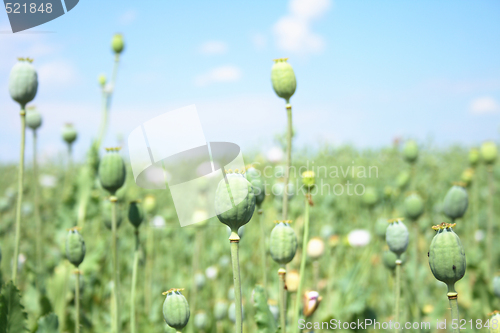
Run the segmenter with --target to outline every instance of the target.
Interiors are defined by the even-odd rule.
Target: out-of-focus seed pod
[[[302,182],[307,189],[310,190],[315,186],[315,173],[312,171],[306,171],[302,173]]]
[[[279,319],[279,309],[278,304],[275,300],[269,299],[268,302],[268,307],[271,313],[276,321]]]
[[[7,197],[4,197],[0,198],[0,213],[4,213],[8,211],[10,207],[10,201]]]
[[[322,226],[320,232],[321,237],[325,240],[327,240],[332,236],[335,234],[335,230],[331,225],[327,224],[326,224]]]
[[[123,52],[125,44],[124,43],[123,35],[121,34],[115,34],[112,39],[111,43],[112,49],[115,54],[120,54]]]
[[[467,209],[468,205],[468,195],[466,191],[462,186],[454,185],[447,193],[444,200],[443,207],[443,211],[449,218],[453,220],[462,217],[465,213]]]
[[[396,179],[396,181],[398,188],[402,189],[406,187],[409,183],[410,179],[410,174],[408,171],[404,170],[399,173]]]
[[[369,207],[372,207],[376,205],[378,201],[378,194],[375,188],[371,187],[366,187],[365,191],[362,197],[363,203]]]
[[[419,152],[417,143],[414,140],[410,140],[405,143],[404,149],[403,147],[403,155],[405,160],[409,163],[415,163],[418,157]]]
[[[234,302],[232,302],[228,308],[228,317],[233,324],[236,322],[236,318],[235,315],[236,311],[235,308],[236,306]],[[242,308],[243,315],[242,318],[243,320],[245,316],[244,308]]]
[[[181,292],[184,289],[170,289],[169,291],[162,293],[167,296],[163,304],[163,316],[166,323],[171,327],[177,330],[182,330],[187,324],[189,320],[190,316],[190,311],[189,306],[187,301]]]
[[[194,326],[199,330],[203,332],[204,331],[206,331],[209,326],[209,319],[207,315],[204,311],[199,311],[201,312],[196,313],[194,317]]]
[[[492,281],[493,289],[494,294],[498,297],[500,298],[500,275],[499,277],[498,275],[494,277]],[[500,321],[499,324],[500,326]]]
[[[215,211],[219,220],[223,223],[230,227],[233,232],[237,232],[239,228],[249,222],[255,210],[255,197],[251,183],[241,174],[237,173],[227,173],[226,176],[228,184],[223,178],[218,185],[215,196]]]
[[[296,270],[288,270],[286,276],[286,284],[288,292],[296,292],[298,288],[299,282],[299,272]]]
[[[233,301],[234,301],[235,295],[234,291],[234,287],[230,287],[228,290],[228,292],[227,296],[228,300]]]
[[[107,80],[106,76],[104,75],[106,74],[100,74],[98,78],[99,85],[103,88],[105,87]]]
[[[384,187],[383,196],[384,194],[384,200],[385,198],[387,200],[391,198],[394,192],[394,189],[390,186],[388,185]]]
[[[102,210],[103,219],[105,226],[108,230],[112,230],[112,216],[111,212],[112,210],[110,201],[106,199],[106,200],[103,201],[103,206],[101,212]],[[119,228],[122,223],[123,219],[123,214],[121,210],[117,210],[117,218],[116,225],[117,229]]]
[[[226,301],[222,300],[217,300],[214,307],[214,317],[216,321],[220,321],[226,318],[228,309],[228,305]]]
[[[131,201],[129,205],[128,214],[128,218],[131,223],[135,228],[139,228],[144,219],[144,211],[140,201]]]
[[[490,318],[488,325],[489,327],[489,332],[492,333],[500,333],[500,312],[497,310],[496,310],[489,314]]]
[[[382,255],[382,259],[384,266],[390,270],[394,270],[396,267],[396,261],[398,257],[395,253],[389,250],[385,250]],[[399,259],[403,262],[402,263],[403,265],[406,260],[406,256],[404,252]]]
[[[245,175],[248,181],[252,184],[255,196],[257,206],[260,206],[265,198],[266,194],[265,191],[265,187],[260,176],[260,172],[252,166],[251,166],[247,168]]]
[[[375,234],[381,238],[385,239],[386,231],[388,226],[387,219],[388,218],[380,217],[382,218],[378,218],[375,224]]]
[[[152,195],[146,195],[144,199],[143,204],[144,209],[147,214],[153,214],[156,208],[156,198]]]
[[[478,163],[480,158],[480,153],[478,149],[476,148],[472,148],[469,152],[468,158],[469,160],[469,164],[473,167],[477,166]]]
[[[26,116],[26,125],[33,130],[37,130],[42,124],[42,118],[40,112],[39,112],[34,108],[30,107],[27,111]]]
[[[38,86],[38,79],[36,70],[31,64],[33,60],[28,58],[18,58],[18,61],[11,70],[9,78],[9,91],[11,98],[23,107],[34,99],[36,95]]]
[[[289,222],[291,221],[276,221],[277,223],[271,232],[270,239],[270,253],[273,260],[282,265],[286,265],[292,260],[295,255],[297,248],[297,238],[294,230],[290,227]]]
[[[200,290],[204,287],[206,283],[206,279],[204,274],[200,273],[196,273],[194,277],[195,280],[195,284],[197,289]]]
[[[84,239],[78,231],[76,227],[69,230],[66,241],[66,256],[68,260],[77,268],[83,261],[85,256],[86,250]]]
[[[284,182],[280,181],[273,185],[272,190],[273,193],[280,203],[282,201],[284,190],[284,186],[285,188]],[[288,182],[287,190],[288,198],[290,201],[293,197],[295,193],[295,188],[294,184],[290,182],[289,184]]]
[[[296,88],[296,78],[292,66],[287,62],[287,58],[282,58],[280,59],[274,59],[275,62],[271,70],[271,79],[273,88],[276,94],[280,97],[286,100],[288,104],[290,99],[295,92]]]
[[[120,148],[106,148],[107,152],[102,159],[99,165],[98,173],[100,182],[102,187],[113,195],[115,195],[116,191],[124,185],[126,177],[126,171],[124,162],[122,158],[119,153]]]
[[[318,307],[322,300],[322,298],[317,291],[306,291],[303,296],[303,313],[306,318],[312,316]]]
[[[489,165],[494,163],[497,157],[498,153],[497,147],[495,143],[491,141],[487,141],[489,142],[484,142],[481,146],[480,150],[482,159],[485,163]]]
[[[437,231],[431,243],[429,253],[429,262],[431,270],[436,279],[445,283],[449,286],[453,287],[456,282],[464,276],[466,268],[466,259],[464,250],[459,237],[452,229],[456,224],[443,223],[432,228]]]
[[[307,245],[307,255],[313,260],[318,260],[324,253],[325,249],[325,245],[322,239],[318,237],[314,237],[309,240],[309,241]]]
[[[474,169],[472,168],[466,168],[462,173],[461,177],[461,181],[467,186],[469,186],[472,182],[474,178]]]
[[[408,197],[407,196],[404,202],[405,213],[406,217],[407,217],[412,220],[415,221],[423,214],[424,210],[424,204],[422,199],[419,194],[415,193],[411,193]]]
[[[215,266],[210,266],[206,268],[205,273],[206,277],[210,280],[214,280],[217,278],[218,274],[218,268]]]
[[[63,126],[62,131],[62,137],[63,139],[66,143],[71,145],[77,138],[77,132],[73,125],[69,123],[67,123]]]
[[[389,225],[386,231],[386,240],[390,250],[395,253],[399,257],[404,252],[405,252],[408,246],[409,240],[409,233],[407,228],[400,217],[395,219],[389,220]]]

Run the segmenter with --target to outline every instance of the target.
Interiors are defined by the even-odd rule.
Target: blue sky
[[[430,136],[440,147],[455,144],[476,145],[499,136],[500,88],[500,1],[464,2],[440,1],[371,1],[294,0],[286,1],[98,1],[82,0],[71,12],[51,22],[18,34],[10,33],[6,12],[0,11],[0,108],[0,161],[15,161],[18,157],[19,119],[16,105],[7,94],[8,75],[18,56],[31,56],[39,73],[39,91],[34,103],[44,116],[44,124],[39,134],[44,158],[52,158],[64,149],[59,130],[65,122],[73,122],[81,134],[75,146],[77,157],[82,157],[92,137],[96,135],[100,116],[100,94],[96,77],[101,73],[111,74],[112,62],[110,39],[115,32],[123,33],[126,41],[111,114],[111,124],[105,142],[106,146],[116,146],[119,133],[125,138],[137,125],[153,117],[182,106],[196,104],[208,141],[232,141],[247,149],[259,148],[265,151],[273,146],[273,135],[285,129],[286,117],[283,101],[275,96],[270,83],[272,59],[287,56],[297,75],[297,91],[292,100],[298,146],[315,147],[324,141],[337,145],[348,143],[361,147],[378,147],[390,144],[395,136],[410,137],[424,143]]]

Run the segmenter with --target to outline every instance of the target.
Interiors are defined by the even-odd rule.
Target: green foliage
[[[0,333],[19,333],[26,332],[26,322],[27,316],[24,307],[21,303],[21,296],[19,291],[15,285],[11,282],[9,282],[3,286],[0,297]]]
[[[47,315],[40,318],[38,322],[38,328],[35,333],[59,333],[59,323],[57,315],[53,313],[51,313]]]
[[[255,312],[254,318],[258,329],[258,333],[273,333],[277,332],[277,324],[275,319],[268,306],[268,302],[264,288],[260,285],[256,285],[253,292],[253,296]]]

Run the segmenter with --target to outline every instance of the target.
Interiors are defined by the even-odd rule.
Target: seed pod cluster
[[[113,195],[115,194],[118,189],[122,187],[125,182],[126,176],[126,171],[124,162],[122,158],[119,153],[120,148],[106,148],[107,152],[104,156],[100,162],[98,171],[100,182],[102,187]]]
[[[190,311],[189,306],[187,301],[181,292],[184,289],[170,289],[169,291],[162,293],[167,296],[163,304],[163,314],[165,322],[171,327],[177,330],[182,330],[187,324],[189,320],[190,316]]]
[[[406,251],[409,241],[409,233],[407,228],[400,217],[395,219],[389,220],[389,225],[386,231],[386,240],[390,250],[395,253],[399,258],[402,253]]]
[[[406,199],[405,198],[404,205],[406,216],[410,219],[414,221],[416,220],[423,214],[424,210],[424,204],[422,198],[416,193],[412,193]]]
[[[9,92],[13,100],[17,102],[23,107],[34,99],[36,95],[38,86],[38,78],[36,70],[31,64],[33,60],[28,58],[19,58],[18,61],[11,70],[9,78]]]
[[[444,200],[443,207],[443,211],[449,218],[453,220],[462,217],[465,213],[467,209],[468,205],[468,196],[467,192],[463,187],[458,185],[454,185],[447,193]]]
[[[294,230],[290,227],[289,222],[291,221],[276,221],[276,225],[271,232],[270,239],[270,254],[274,261],[282,265],[286,265],[294,258],[297,248],[297,238]]]
[[[86,250],[84,239],[78,231],[76,227],[69,230],[66,241],[66,256],[69,261],[77,268],[83,261],[85,256]]]
[[[273,88],[276,94],[280,97],[286,100],[288,104],[290,99],[295,92],[296,88],[296,78],[292,66],[287,62],[287,58],[274,59],[274,64],[271,70],[271,79]]]

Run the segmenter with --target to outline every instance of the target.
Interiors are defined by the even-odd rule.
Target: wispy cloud
[[[50,86],[65,87],[76,81],[77,76],[76,71],[73,65],[68,62],[64,61],[55,61],[43,64],[37,69],[37,70],[40,81],[44,83],[44,85]]]
[[[480,97],[475,99],[471,102],[470,109],[471,113],[476,114],[489,114],[496,113],[500,111],[500,106],[497,101],[493,98],[488,96],[483,96],[485,97]]]
[[[264,34],[257,33],[251,36],[251,38],[252,42],[256,49],[261,50],[265,48],[267,44],[267,39]]]
[[[129,9],[120,16],[119,19],[120,24],[124,25],[128,25],[132,23],[136,20],[137,16],[137,14],[136,10],[130,9]]]
[[[228,45],[224,42],[220,41],[207,41],[200,46],[200,51],[202,54],[209,55],[216,55],[223,54],[227,53],[228,49]]]
[[[213,69],[203,74],[202,74],[195,78],[195,85],[200,86],[206,86],[213,83],[222,82],[233,82],[237,81],[241,79],[242,75],[240,68],[232,65],[224,65],[226,66],[221,66]]]
[[[289,13],[277,21],[273,28],[278,47],[282,50],[299,53],[317,53],[322,51],[325,43],[323,37],[317,34],[312,31],[312,23],[329,10],[332,4],[330,0],[291,0],[289,4]]]

